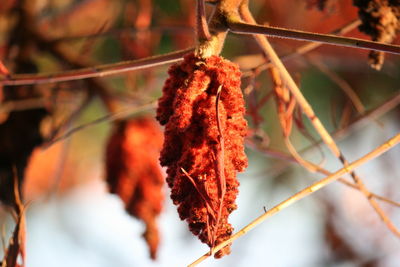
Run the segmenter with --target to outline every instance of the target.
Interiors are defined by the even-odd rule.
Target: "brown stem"
[[[305,54],[321,46],[322,44],[323,43],[311,42],[298,47],[294,50],[294,51],[280,56],[282,62],[285,62],[292,59]],[[358,19],[349,23],[330,33],[331,34],[339,35],[343,35],[353,30],[358,27],[361,23],[362,22]],[[272,65],[270,61],[266,58],[266,62],[254,68],[254,70],[260,72],[268,68]],[[251,71],[244,71],[243,73],[243,77],[246,77],[253,74],[253,69],[249,70]]]
[[[209,31],[205,13],[204,0],[197,0],[197,15],[196,13],[197,19],[197,34],[199,39],[208,40],[210,40],[211,36]]]
[[[217,234],[222,214],[223,205],[226,192],[226,187],[225,168],[224,164],[225,152],[225,145],[223,131],[221,123],[219,111],[220,109],[219,105],[221,93],[222,85],[220,85],[217,92],[216,99],[216,119],[218,131],[218,136],[219,146],[216,153],[216,171],[219,183],[219,210],[217,215],[217,219],[213,235],[213,246],[215,245],[215,241]]]
[[[230,18],[232,20],[236,20],[240,18],[238,13],[238,9],[241,4],[244,0],[220,0],[216,6],[210,20],[209,26],[211,38],[204,41],[199,44],[196,51],[197,55],[204,58],[208,57],[212,55],[217,55],[221,53],[228,30],[226,22],[226,18]]]
[[[87,67],[82,69],[46,74],[35,75],[29,74],[11,75],[6,79],[0,79],[0,85],[8,85],[13,86],[35,84],[52,83],[77,80],[89,78],[93,78],[114,75],[130,71],[144,69],[177,62],[181,61],[183,56],[188,53],[193,52],[195,48],[190,48],[188,49],[182,50],[170,53],[137,60],[126,61],[117,63],[100,65],[101,66]]]
[[[240,34],[261,34],[273,37],[277,37],[305,41],[309,41],[338,46],[380,51],[395,54],[400,54],[400,45],[395,45],[387,44],[371,41],[355,38],[343,37],[327,34],[321,34],[296,30],[287,29],[269,26],[255,25],[234,20],[229,20],[227,21],[230,32]]]
[[[353,105],[360,114],[362,114],[365,112],[365,108],[361,100],[355,92],[354,90],[348,82],[342,78],[336,73],[335,72],[330,70],[326,65],[315,57],[308,57],[309,61],[315,66],[330,79],[339,86],[339,87],[347,96],[350,100]]]
[[[138,113],[153,109],[157,106],[157,102],[155,101],[150,103],[139,106],[128,108],[112,113],[108,113],[107,115],[103,116],[91,121],[77,126],[73,128],[62,134],[62,135],[51,140],[43,148],[47,148],[56,143],[64,140],[68,138],[74,134],[80,131],[99,124],[105,122],[111,122],[123,119],[126,119]]]

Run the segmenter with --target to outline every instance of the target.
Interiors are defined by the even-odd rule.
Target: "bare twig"
[[[21,85],[51,83],[69,81],[113,75],[130,71],[144,69],[177,62],[181,61],[183,56],[188,53],[194,51],[193,47],[188,49],[182,50],[166,54],[146,58],[137,60],[126,61],[117,63],[100,65],[100,66],[91,67],[75,70],[46,74],[24,74],[10,75],[5,79],[0,78],[0,85],[8,85],[12,86]]]
[[[10,239],[9,244],[4,254],[3,259],[1,263],[1,267],[15,267],[13,266],[25,267],[26,251],[26,220],[25,215],[26,207],[23,205],[20,194],[20,187],[18,184],[18,179],[16,175],[16,169],[14,169],[15,174],[14,179],[14,188],[15,206],[13,207],[12,214],[16,221],[16,223],[12,237]],[[23,262],[20,265],[18,262],[19,260]]]
[[[397,145],[400,141],[400,133],[395,136],[383,144],[361,158],[349,164],[345,167],[326,177],[314,183],[310,186],[302,190],[283,201],[254,220],[246,226],[233,235],[227,240],[219,244],[214,248],[213,253],[217,252],[224,247],[230,244],[238,238],[245,234],[251,230],[259,224],[263,222],[268,218],[286,208],[302,199],[307,196],[323,188],[345,174],[350,172],[356,168],[377,157]],[[211,256],[209,252],[208,252],[202,256],[191,264],[188,266],[195,266],[206,259]]]
[[[197,34],[199,39],[210,40],[211,36],[209,31],[205,13],[204,0],[197,0],[197,15],[196,13],[197,19]]]
[[[329,69],[327,66],[320,61],[313,57],[308,57],[308,58],[313,65],[314,65],[323,73],[328,77],[341,88],[346,95],[347,95],[351,102],[359,113],[362,114],[365,112],[365,108],[360,99],[348,82],[346,81],[337,74]]]
[[[388,98],[384,103],[373,109],[367,111],[363,114],[351,121],[349,125],[338,129],[331,134],[336,139],[342,137],[348,133],[350,129],[361,125],[359,124],[365,123],[370,120],[376,119],[390,111],[400,105],[400,92]],[[300,153],[303,153],[313,148],[317,145],[321,144],[324,140],[321,140],[301,150]]]
[[[224,162],[225,154],[225,142],[220,116],[220,101],[222,85],[220,85],[217,92],[216,97],[215,110],[216,108],[216,118],[218,133],[218,140],[219,144],[216,153],[216,173],[218,178],[219,186],[219,208],[217,216],[217,220],[215,226],[212,238],[213,242],[213,246],[211,250],[213,249],[217,235],[218,230],[220,223],[226,190],[225,166]]]
[[[49,135],[48,135],[47,139],[51,140],[57,136],[60,132],[66,129],[71,126],[73,121],[77,119],[87,106],[89,105],[93,98],[93,94],[87,94],[81,103],[78,107],[78,108],[71,112],[68,117],[63,120],[59,125],[53,127],[53,129]]]
[[[338,46],[379,51],[400,55],[400,46],[371,41],[355,38],[343,37],[327,34],[319,34],[315,33],[268,26],[256,25],[233,20],[228,22],[228,25],[231,32],[239,34],[261,34],[269,36],[304,41],[309,41]]]
[[[71,129],[60,136],[49,141],[45,146],[45,148],[47,148],[54,144],[67,138],[80,131],[103,122],[110,122],[129,117],[137,113],[151,109],[153,109],[157,106],[155,101],[138,107],[129,108],[109,114],[106,115],[94,120]]]
[[[298,160],[294,157],[284,152],[264,147],[257,142],[249,139],[245,146],[260,152],[267,156],[277,159],[283,160],[285,163],[290,162],[299,164]],[[379,195],[371,192],[371,197],[375,198],[379,200],[395,206],[400,208],[400,203]],[[313,167],[316,172],[326,175],[332,175],[332,173],[325,169],[309,161],[304,160],[309,165]],[[356,190],[359,191],[359,189],[357,185],[351,182],[350,182],[343,178],[339,178],[338,181],[343,184]]]
[[[311,42],[299,47],[292,53],[285,55],[281,56],[281,60],[284,61],[288,60],[299,55],[303,55],[323,45],[323,43],[315,42]],[[332,34],[336,36],[339,35],[343,35],[353,30],[358,27],[361,23],[362,22],[358,19],[357,19],[353,21],[336,30],[331,33],[332,36]]]
[[[322,43],[312,42],[305,44],[295,49],[293,52],[283,55],[280,56],[281,61],[284,62],[288,61],[301,55],[303,55],[323,45]],[[332,32],[331,33],[331,34],[338,35],[342,35],[351,31],[358,27],[361,23],[362,22],[358,19],[347,24]],[[259,72],[268,68],[271,66],[271,62],[268,59],[266,62],[256,67],[255,69]],[[253,70],[252,68],[252,70],[243,72],[243,76],[248,76],[252,74]]]

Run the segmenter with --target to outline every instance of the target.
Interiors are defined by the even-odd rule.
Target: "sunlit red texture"
[[[144,236],[149,247],[151,257],[155,260],[159,241],[159,236],[156,218],[161,213],[164,196],[163,188],[164,180],[161,168],[158,161],[158,157],[162,146],[162,134],[157,124],[153,118],[149,117],[143,117],[125,121],[117,122],[107,145],[106,162],[107,181],[109,186],[110,192],[118,194],[123,201],[128,212],[132,215],[142,220],[146,225]]]
[[[157,112],[157,118],[161,124],[165,125],[165,140],[160,159],[161,164],[168,167],[167,172],[167,181],[171,191],[171,197],[178,210],[181,219],[187,221],[193,234],[198,235],[200,240],[212,247],[231,237],[233,229],[228,222],[228,216],[236,207],[235,201],[238,191],[239,183],[236,178],[237,171],[243,171],[247,165],[247,160],[244,150],[243,142],[247,129],[247,124],[243,117],[245,112],[243,96],[240,87],[240,81],[241,73],[236,65],[216,55],[206,59],[198,59],[192,54],[188,54],[182,63],[171,67],[169,71],[170,76],[165,83]],[[221,149],[217,123],[216,100],[219,87],[221,91],[219,107],[219,116],[224,145]],[[228,245],[215,256],[222,257],[230,252]],[[218,176],[218,158],[223,161],[223,174]]]

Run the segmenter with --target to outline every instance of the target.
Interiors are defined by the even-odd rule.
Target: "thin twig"
[[[222,85],[220,85],[217,92],[216,97],[215,107],[216,111],[216,118],[218,133],[218,141],[219,145],[217,149],[216,156],[216,173],[218,178],[219,186],[219,210],[217,216],[217,220],[215,225],[214,232],[212,237],[213,243],[212,242],[213,247],[214,247],[217,234],[221,219],[224,200],[226,192],[226,188],[225,167],[224,163],[225,153],[225,144],[223,131],[221,123],[220,114],[220,99],[221,95]]]
[[[341,88],[343,92],[347,95],[351,102],[359,113],[362,114],[365,112],[365,108],[360,99],[348,82],[339,76],[339,75],[332,71],[322,62],[313,57],[308,57],[308,58],[313,65],[314,65],[323,73],[328,77]]]
[[[277,159],[283,160],[286,164],[287,161],[294,163],[299,164],[298,160],[294,157],[284,152],[263,147],[254,140],[248,140],[245,146],[262,153],[267,156]],[[395,206],[400,207],[400,203],[379,195],[375,193],[371,192],[371,197],[375,198],[382,201]],[[326,175],[332,175],[332,173],[325,169],[307,160],[303,159],[308,164],[314,168],[316,172]],[[338,181],[339,182],[358,191],[360,190],[357,185],[351,182],[350,182],[343,178],[339,178]]]
[[[295,49],[293,52],[286,54],[280,56],[281,61],[284,62],[288,61],[301,55],[303,55],[323,45],[322,43],[312,42],[305,44]],[[338,35],[343,35],[353,30],[358,27],[361,23],[362,22],[358,19],[357,19],[339,28],[332,32],[331,33],[331,34]],[[268,68],[271,66],[271,62],[268,59],[266,62],[260,65],[249,71],[242,72],[244,77],[251,75],[254,69],[258,71],[259,72]]]
[[[323,45],[323,43],[313,42],[311,42],[299,47],[292,53],[285,55],[281,56],[281,60],[285,62],[285,61],[290,59],[299,55],[303,55]],[[359,26],[360,24],[361,26],[361,20],[357,19],[351,22],[332,32],[331,35],[335,35],[335,36],[339,35],[343,35],[353,30]]]
[[[306,169],[311,172],[315,172],[319,170],[320,167],[317,165],[302,158],[292,143],[289,136],[284,136],[284,141],[287,148],[290,153],[297,163],[302,166]]]
[[[204,0],[197,0],[197,15],[196,13],[197,21],[197,38],[204,40],[210,40],[211,36],[209,31],[207,22],[205,12]]]
[[[350,122],[349,125],[338,129],[334,131],[331,135],[335,137],[335,139],[342,138],[349,130],[351,128],[358,126],[363,123],[366,123],[366,121],[376,119],[390,111],[400,105],[400,92],[388,98],[384,103],[383,103],[377,107],[368,111],[367,111]],[[319,140],[319,141],[301,150],[300,153],[303,153],[309,150],[322,143],[323,143],[323,140]]]
[[[51,190],[47,193],[46,199],[49,199],[57,195],[61,184],[62,180],[71,143],[71,139],[66,139],[61,148],[57,162],[57,167],[55,172],[53,175],[53,181],[51,185]],[[70,127],[73,123],[82,113],[92,100],[92,95],[86,95],[84,99],[80,105],[70,115],[62,124],[53,131],[49,138],[50,141],[57,136],[59,132]]]
[[[227,240],[219,244],[213,249],[214,254],[224,247],[230,244],[238,238],[251,230],[259,224],[263,222],[268,218],[302,199],[307,196],[323,188],[345,174],[381,155],[382,154],[392,148],[400,142],[400,133],[395,136],[383,144],[367,154],[361,158],[349,164],[345,167],[326,177],[314,183],[310,186],[302,190],[283,201],[254,220],[246,226],[233,235]],[[211,256],[213,256],[208,252],[202,256],[191,264],[188,266],[191,267],[195,266],[206,259]]]
[[[5,79],[0,78],[0,85],[7,85],[11,86],[35,84],[52,83],[100,77],[114,75],[130,71],[144,69],[177,62],[181,61],[183,56],[188,53],[193,52],[195,48],[191,48],[182,50],[166,54],[149,57],[137,60],[126,61],[117,63],[100,65],[100,66],[91,67],[68,71],[58,72],[46,74],[24,74],[10,75]]]
[[[54,144],[67,138],[80,131],[104,122],[110,122],[129,117],[137,113],[151,109],[154,109],[156,106],[156,101],[137,107],[132,108],[128,108],[114,113],[108,114],[106,115],[84,124],[75,127],[64,133],[60,136],[51,140],[43,146],[45,147],[43,148],[47,148]]]
[[[309,41],[338,46],[379,51],[400,55],[400,46],[371,41],[355,38],[347,37],[343,37],[327,34],[321,34],[296,30],[294,30],[276,27],[250,24],[238,21],[228,21],[228,26],[231,32],[239,34],[261,34],[269,36],[304,41]]]
[[[62,131],[66,129],[71,126],[73,121],[77,119],[84,110],[90,103],[92,101],[93,97],[91,94],[87,94],[77,108],[70,113],[68,117],[63,120],[59,125],[55,126],[53,126],[53,129],[46,139],[51,140],[54,138]],[[57,103],[59,103],[58,100]]]

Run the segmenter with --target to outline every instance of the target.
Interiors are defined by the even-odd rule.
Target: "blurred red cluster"
[[[149,117],[141,117],[125,121],[117,122],[113,132],[108,142],[106,157],[106,176],[110,191],[119,195],[123,201],[128,212],[132,215],[142,220],[146,225],[144,236],[149,247],[151,256],[155,260],[159,241],[159,236],[156,218],[160,213],[162,209],[164,197],[163,187],[164,181],[163,174],[158,162],[158,157],[162,144],[162,134],[157,124],[153,118]]]

